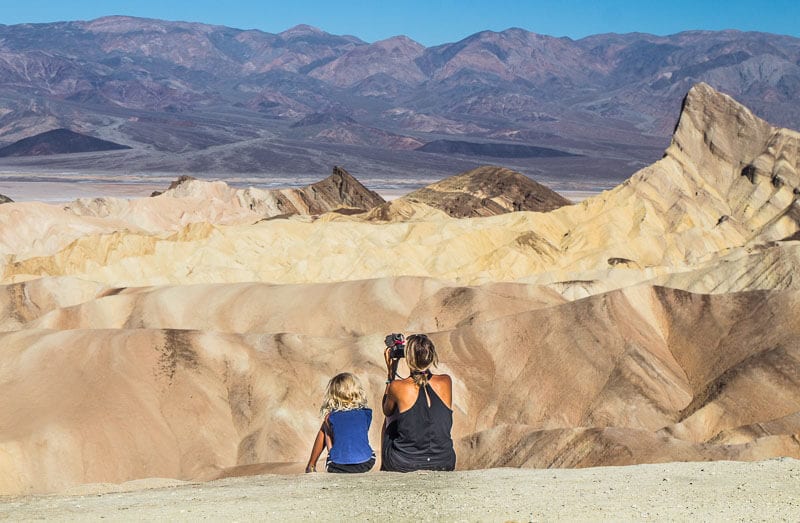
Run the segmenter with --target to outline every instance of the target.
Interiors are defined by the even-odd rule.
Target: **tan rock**
[[[454,437],[460,441],[459,467],[528,466],[584,466],[691,459],[761,459],[778,455],[794,455],[789,417],[783,428],[752,436],[747,448],[733,449],[715,441],[738,429],[800,412],[798,327],[791,323],[800,306],[796,291],[710,296],[660,288],[625,290],[544,308],[535,298],[524,312],[503,286],[490,294],[443,288],[433,282],[406,280],[404,292],[428,292],[427,308],[451,311],[447,326],[431,335],[441,353],[442,368],[454,377]],[[50,491],[85,482],[117,482],[152,476],[204,480],[232,467],[293,462],[285,471],[300,471],[318,420],[317,408],[327,378],[344,368],[360,374],[367,385],[371,404],[377,406],[383,389],[382,334],[396,329],[411,333],[419,319],[393,292],[381,293],[391,279],[362,286],[342,282],[317,295],[359,296],[343,308],[310,305],[298,318],[314,317],[314,322],[294,323],[294,332],[266,331],[269,321],[256,319],[257,325],[235,325],[235,308],[226,322],[201,329],[148,328],[158,323],[191,325],[188,309],[164,307],[181,299],[194,304],[204,322],[204,298],[218,298],[227,285],[208,295],[186,286],[134,294],[133,307],[126,291],[102,298],[94,314],[77,317],[98,326],[62,324],[60,330],[30,326],[0,335],[4,364],[0,369],[1,466],[10,472],[0,486],[4,492]],[[218,305],[256,310],[263,288],[240,289]],[[374,424],[370,439],[377,445],[379,423]],[[530,453],[520,453],[522,439],[532,445]],[[241,332],[219,332],[220,326]],[[503,426],[525,426],[508,432]],[[490,312],[475,314],[485,304]],[[446,307],[456,299],[463,306]]]
[[[517,211],[547,212],[572,203],[567,199],[521,174],[501,167],[486,166],[477,168],[430,185],[397,199],[379,206],[370,212],[367,219],[387,221],[405,217],[400,209],[407,202],[422,203],[445,212],[450,216],[458,218],[469,217],[489,216]]]

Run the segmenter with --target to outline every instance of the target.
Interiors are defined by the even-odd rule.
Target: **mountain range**
[[[436,179],[502,158],[502,163],[544,182],[613,184],[660,157],[674,127],[683,95],[698,80],[733,96],[775,125],[800,128],[800,39],[772,34],[732,31],[694,31],[665,36],[636,33],[595,35],[578,40],[541,35],[517,28],[476,33],[456,42],[426,47],[402,35],[369,44],[354,36],[334,35],[304,24],[277,34],[192,23],[114,16],[97,20],[0,26],[0,146],[60,127],[133,148],[125,151],[2,160],[0,169],[36,169],[209,173],[251,173],[255,176],[317,179],[334,164],[345,166],[363,181],[381,180],[384,184],[410,179]],[[555,154],[528,154],[538,148]]]

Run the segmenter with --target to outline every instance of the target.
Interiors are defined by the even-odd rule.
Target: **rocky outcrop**
[[[0,220],[12,226],[0,228],[0,261],[12,256],[16,263],[27,258],[51,255],[63,249],[76,249],[85,254],[91,253],[95,235],[105,236],[113,242],[121,241],[130,247],[152,245],[168,238],[198,238],[221,225],[249,225],[269,218],[293,216],[300,220],[313,220],[317,215],[332,211],[342,214],[363,213],[366,208],[385,202],[380,196],[366,188],[343,169],[337,167],[329,178],[304,188],[271,190],[233,188],[221,181],[210,182],[184,176],[173,182],[168,190],[155,197],[130,200],[110,197],[98,198],[80,198],[61,207],[32,202],[16,203],[0,211]],[[136,235],[143,235],[139,240],[132,240]],[[130,255],[134,251],[122,249]]]
[[[167,190],[154,192],[151,199],[130,200],[111,198],[79,199],[66,205],[63,209],[73,215],[120,219],[129,222],[131,230],[142,229],[150,231],[174,231],[191,223],[214,223],[219,224],[250,223],[267,218],[295,216],[312,216],[339,210],[349,214],[363,212],[385,202],[378,194],[368,189],[341,167],[334,167],[331,175],[323,180],[303,188],[266,190],[255,188],[240,189],[234,188],[221,181],[207,181],[184,175],[172,182]]]
[[[182,175],[172,182],[171,182],[167,190],[172,190],[176,188],[182,184],[193,180],[197,180],[197,178],[187,175]],[[150,196],[153,197],[161,195],[165,191],[153,191]]]
[[[442,211],[455,218],[487,216],[519,211],[547,212],[566,205],[571,205],[570,201],[544,186],[519,173],[502,167],[484,166],[446,179],[413,192],[376,209],[370,214],[370,218],[386,220],[398,214],[393,209],[406,202],[421,203]]]
[[[333,168],[332,175],[320,182],[314,184],[303,190],[307,200],[313,203],[308,206],[319,214],[340,207],[347,207],[368,210],[384,202],[384,199],[375,192],[366,188],[343,168],[337,166]]]
[[[13,202],[14,201],[10,198],[4,195],[0,194],[0,204]]]
[[[244,207],[265,218],[277,216],[302,215],[316,215],[342,208],[366,211],[386,201],[376,193],[363,186],[360,182],[341,167],[335,166],[330,176],[321,181],[302,188],[294,189],[264,190],[253,188],[242,190],[230,190],[231,196]],[[179,198],[201,196],[205,189],[206,183],[190,180],[168,191],[163,195]]]

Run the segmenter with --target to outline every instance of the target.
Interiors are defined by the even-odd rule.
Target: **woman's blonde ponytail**
[[[415,334],[408,337],[405,352],[406,360],[411,371],[411,376],[417,386],[420,387],[427,385],[431,374],[429,367],[438,365],[438,356],[433,342],[424,334]]]

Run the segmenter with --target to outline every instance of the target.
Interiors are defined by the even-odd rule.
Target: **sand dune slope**
[[[442,352],[443,368],[453,375],[456,389],[454,438],[459,439],[459,469],[501,466],[584,466],[694,459],[759,459],[782,455],[800,457],[798,413],[800,409],[800,329],[791,322],[800,310],[799,295],[793,291],[707,296],[663,288],[640,287],[547,307],[536,299],[523,311],[507,309],[508,314],[475,319],[476,299],[432,337]],[[1,375],[3,444],[4,492],[50,491],[85,482],[119,482],[147,476],[206,479],[244,465],[295,463],[284,470],[299,470],[318,419],[315,411],[327,377],[342,369],[354,370],[368,381],[371,403],[377,404],[382,390],[381,349],[383,332],[411,329],[414,319],[389,307],[397,301],[388,293],[381,298],[365,299],[347,311],[351,317],[368,317],[371,331],[328,332],[327,326],[341,325],[341,308],[312,309],[314,321],[292,333],[264,332],[261,323],[226,332],[151,327],[149,318],[177,321],[161,313],[159,300],[141,299],[133,308],[118,294],[102,306],[106,318],[114,318],[117,305],[124,311],[122,327],[68,325],[26,328],[0,335],[4,364]],[[754,432],[747,427],[782,418],[781,427]],[[434,309],[455,295],[449,290],[433,292]],[[239,307],[257,306],[259,297],[246,301],[247,290],[239,293]],[[186,300],[197,303],[191,288],[171,289],[172,294],[189,291]],[[737,444],[731,448],[724,440],[737,430]],[[327,293],[352,292],[351,282]],[[364,282],[362,290],[372,291],[380,282]],[[431,282],[410,280],[414,288]],[[379,440],[375,425],[371,440]]]

